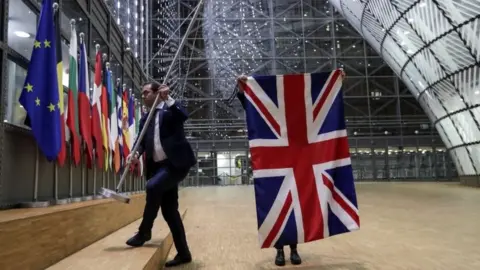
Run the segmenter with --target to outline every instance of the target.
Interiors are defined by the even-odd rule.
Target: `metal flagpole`
[[[73,162],[71,154],[73,149],[73,146],[70,142],[70,148],[69,146],[70,152],[69,171],[69,198],[70,202],[78,202],[82,200],[82,198],[80,197],[75,197],[74,199],[73,192],[73,166],[72,162]]]
[[[85,196],[85,163],[84,165],[85,159],[85,155],[82,154],[81,167],[81,197],[84,198]],[[84,145],[82,142],[82,146],[81,148],[82,150],[84,149]],[[83,150],[82,152],[84,153]]]
[[[97,170],[96,166],[93,166],[93,189],[92,187],[93,197],[95,199],[99,199],[103,198],[103,197],[96,194],[97,178]],[[96,159],[95,157],[95,161],[96,163]]]
[[[38,186],[39,168],[39,150],[37,145],[35,148],[36,149],[35,158],[34,178],[34,184],[33,201],[34,203],[38,202]]]
[[[35,156],[34,175],[33,192],[33,196],[32,201],[28,202],[22,203],[18,206],[25,208],[33,208],[46,207],[50,205],[50,201],[39,201],[38,194],[39,174],[39,157],[40,159],[39,149],[37,145],[35,148]]]
[[[194,14],[182,40],[180,44],[169,68],[165,76],[162,85],[166,82],[181,51],[194,23],[197,16],[204,1],[200,0],[197,6]],[[128,197],[118,194],[122,185],[125,180],[128,173],[128,169],[123,172],[123,173],[115,191],[104,188],[103,187],[100,193],[105,196],[113,198],[126,203],[129,203],[130,199]],[[148,116],[140,133],[131,152],[131,153],[135,153],[137,150],[139,145],[138,142],[142,140],[147,130],[148,125],[153,117],[155,111],[155,107],[159,104],[160,100],[160,95],[157,95],[153,105],[149,112]],[[132,155],[128,159],[126,163],[126,169],[130,166],[132,159]]]

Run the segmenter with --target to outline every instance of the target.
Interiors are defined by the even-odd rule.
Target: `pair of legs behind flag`
[[[275,259],[275,264],[278,266],[284,266],[285,264],[285,258],[284,249],[283,245],[279,244],[276,244],[275,247],[277,251],[277,253]],[[290,255],[290,260],[293,265],[298,265],[302,262],[297,250],[297,244],[291,244],[290,247],[291,252]]]
[[[174,243],[178,253],[173,260],[166,263],[166,267],[176,266],[182,264],[192,262],[192,257],[187,242],[184,227],[181,216],[178,210],[178,183],[187,176],[189,169],[184,170],[174,168],[167,160],[162,162],[146,164],[148,181],[146,185],[146,204],[144,209],[143,218],[138,233],[127,241],[127,245],[137,247],[141,246],[146,242],[151,240],[151,231],[158,212],[160,207],[163,216],[170,229]]]

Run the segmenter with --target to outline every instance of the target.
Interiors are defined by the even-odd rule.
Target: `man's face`
[[[142,90],[142,97],[145,105],[150,108],[153,106],[155,99],[158,93],[153,92],[151,88],[151,84],[148,84],[144,86]]]

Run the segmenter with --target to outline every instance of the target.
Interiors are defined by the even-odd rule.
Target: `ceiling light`
[[[14,34],[19,37],[23,38],[27,38],[30,37],[30,34],[26,32],[22,31],[15,31]]]

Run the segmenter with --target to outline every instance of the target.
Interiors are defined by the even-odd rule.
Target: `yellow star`
[[[36,105],[36,106],[40,106],[40,99],[37,97],[35,101]]]
[[[57,106],[60,110],[61,103],[60,105],[60,100],[57,104]]]
[[[33,85],[32,85],[28,83],[27,84],[24,88],[28,91],[26,92],[32,92],[33,90]]]
[[[51,42],[47,40],[44,41],[45,48],[50,48],[50,44]]]
[[[49,108],[50,112],[56,111],[55,110],[55,105],[51,103],[49,104],[51,105],[47,106]]]
[[[34,43],[34,48],[41,48],[41,43],[39,41],[35,40]]]

